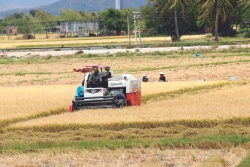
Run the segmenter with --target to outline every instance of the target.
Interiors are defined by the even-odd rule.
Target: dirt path
[[[180,51],[188,51],[192,50],[198,52],[201,50],[227,50],[231,48],[250,48],[250,44],[245,44],[247,45],[222,45],[217,47],[213,46],[199,46],[179,47],[168,47],[148,48],[144,48],[124,49],[108,49],[88,50],[81,50],[86,54],[114,54],[120,52],[135,52],[147,53],[159,51],[160,52]],[[65,51],[13,51],[0,53],[2,55],[8,57],[18,57],[37,56],[46,56],[50,55],[55,56],[72,55],[78,52],[80,50],[67,50]]]

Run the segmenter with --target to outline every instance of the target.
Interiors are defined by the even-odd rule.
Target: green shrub
[[[141,51],[138,49],[136,49],[135,52],[139,53]]]
[[[54,51],[61,51],[61,49],[59,48],[55,48]]]
[[[250,31],[249,31],[245,33],[244,34],[245,39],[246,38],[250,38]]]
[[[27,74],[19,72],[18,72],[14,75],[19,76],[25,76]]]
[[[52,58],[54,56],[50,55],[47,55],[45,59],[48,60]]]
[[[125,47],[126,49],[130,49],[134,48],[134,45],[126,45]]]
[[[111,46],[107,46],[109,45],[105,46],[102,46],[107,49],[111,49],[113,47]]]
[[[78,51],[74,54],[83,54],[84,53],[81,49],[80,51]]]

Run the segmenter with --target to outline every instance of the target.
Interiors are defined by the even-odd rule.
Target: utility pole
[[[135,41],[135,45],[137,45],[137,28],[136,19],[136,15],[134,15],[134,27]]]
[[[131,44],[130,37],[130,28],[129,19],[129,15],[127,15],[127,19],[128,29],[128,44],[130,45]]]
[[[139,30],[138,34],[139,32],[139,45],[141,45],[141,36],[140,23],[140,14],[138,17],[138,22],[139,28],[138,32]]]
[[[138,31],[139,37],[139,45],[141,45],[141,41],[140,26],[140,16],[141,12],[132,12],[133,14],[134,23],[135,29],[134,28],[135,34],[135,45],[137,45],[137,19],[139,24],[138,25],[139,33]]]

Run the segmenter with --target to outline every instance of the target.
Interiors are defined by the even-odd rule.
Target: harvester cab
[[[128,106],[141,105],[141,83],[140,79],[135,78],[129,74],[124,74],[113,77],[108,79],[108,83],[104,83],[92,84],[89,81],[92,69],[96,66],[102,70],[105,67],[101,65],[89,65],[84,68],[79,70],[73,69],[77,72],[81,72],[85,73],[83,88],[84,94],[82,97],[76,97],[72,100],[72,104],[70,107],[70,112],[81,109],[96,108],[120,108],[124,106]]]

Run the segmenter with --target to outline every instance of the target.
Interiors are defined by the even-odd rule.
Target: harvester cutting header
[[[88,108],[119,108],[124,106],[128,106],[141,105],[141,83],[140,79],[135,79],[132,75],[128,74],[123,74],[113,77],[110,71],[110,67],[99,64],[95,64],[93,65],[87,65],[81,69],[74,69],[75,72],[81,72],[85,74],[82,84],[83,85],[78,87],[75,95],[75,99],[72,101],[72,105],[70,107],[70,111],[72,112],[76,110]],[[105,72],[102,72],[103,69],[105,69]],[[102,70],[100,73],[99,69]]]

